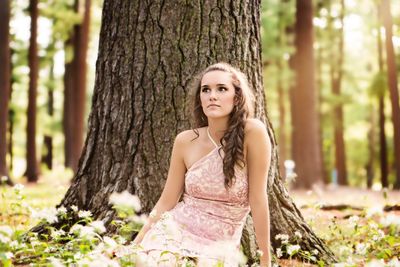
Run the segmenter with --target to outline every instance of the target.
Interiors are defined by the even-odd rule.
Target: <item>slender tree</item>
[[[385,112],[384,114],[385,106],[385,91],[386,85],[384,88],[383,85],[380,91],[379,89],[378,99],[379,121],[379,144],[380,152],[379,150],[380,158],[380,172],[381,178],[380,176],[381,183],[383,188],[388,188],[389,185],[388,180],[388,162],[387,147],[385,127]],[[378,62],[380,77],[384,75],[384,71],[383,48],[382,43],[381,26],[378,26],[377,31],[377,40],[378,58]],[[378,3],[378,18],[380,18],[381,5]]]
[[[8,171],[6,159],[7,153],[7,135],[8,109],[8,105],[10,90],[11,71],[10,66],[10,49],[9,44],[10,40],[9,33],[10,7],[10,1],[6,0],[0,2],[0,16],[2,19],[2,23],[0,23],[0,92],[0,177],[6,177],[8,183],[10,183],[9,171]],[[2,183],[0,180],[0,184]]]
[[[54,60],[52,57],[51,60],[49,74],[49,79],[47,87],[47,112],[48,116],[52,119],[54,114],[54,91],[55,87],[54,66]],[[51,133],[46,133],[44,136],[44,140],[45,152],[42,156],[42,162],[46,164],[48,168],[48,169],[52,169],[53,165],[53,138]],[[50,52],[48,52],[52,55],[54,53]],[[49,49],[54,49],[54,47],[53,47]]]
[[[296,51],[294,61],[294,65],[296,73],[296,84],[291,94],[292,120],[293,131],[292,134],[292,151],[294,160],[296,164],[296,172],[298,176],[295,186],[309,188],[315,183],[322,182],[323,175],[321,167],[321,158],[319,144],[319,133],[318,129],[319,125],[318,114],[316,110],[316,90],[314,72],[313,33],[313,8],[311,0],[296,0],[296,7],[295,42]]]
[[[38,0],[30,0],[29,4],[29,8],[31,19],[31,32],[29,50],[28,54],[29,66],[30,71],[29,74],[29,92],[28,101],[27,124],[27,166],[26,175],[29,182],[37,182],[38,178],[38,168],[36,152],[36,106],[37,87],[38,73],[38,65],[37,42],[37,30],[38,8]]]
[[[60,205],[68,207],[75,204],[81,209],[91,210],[95,217],[103,219],[108,225],[115,215],[108,203],[109,195],[113,192],[127,190],[139,196],[142,202],[143,212],[149,212],[158,199],[164,185],[169,165],[169,158],[174,138],[179,131],[190,128],[186,100],[188,86],[193,76],[210,64],[219,61],[230,62],[242,69],[247,75],[257,98],[255,113],[257,117],[266,122],[273,147],[268,190],[271,219],[271,237],[282,232],[294,237],[294,231],[299,231],[304,236],[300,246],[307,251],[315,249],[319,251],[318,256],[330,263],[335,259],[330,251],[305,222],[299,211],[288,195],[278,174],[277,149],[274,133],[266,115],[261,70],[260,33],[260,1],[231,1],[229,5],[216,1],[204,3],[192,2],[186,5],[178,5],[178,1],[166,1],[162,4],[157,2],[138,1],[104,0],[99,52],[96,69],[96,78],[91,112],[89,118],[88,133],[76,174],[70,187]],[[242,238],[246,253],[250,260],[254,259],[256,249],[250,216]],[[273,238],[272,243],[274,247],[280,246],[279,241]],[[33,230],[44,231],[44,226],[39,226]]]
[[[64,46],[66,52],[65,55],[65,62],[64,69],[65,69],[63,78],[64,90],[63,116],[63,120],[64,144],[64,158],[65,162],[64,163],[65,167],[72,167],[71,151],[72,137],[72,133],[71,135],[73,124],[72,115],[70,111],[71,102],[73,90],[72,61],[69,56],[71,49],[72,45],[74,42],[74,31],[72,31],[68,39],[65,41]]]
[[[390,7],[390,0],[382,0],[382,12],[383,22],[385,29],[386,56],[388,83],[390,94],[391,103],[392,111],[392,119],[394,134],[393,132],[394,146],[394,159],[396,171],[396,178],[394,186],[395,189],[400,189],[400,117],[399,94],[397,80],[396,67],[395,56],[392,38],[392,17]]]
[[[75,172],[77,169],[79,157],[82,151],[84,134],[84,126],[86,95],[86,80],[87,66],[86,62],[89,36],[90,12],[91,4],[91,0],[75,0],[75,4],[74,8],[76,12],[82,15],[82,22],[74,26],[74,31],[71,40],[73,47],[73,61],[66,64],[72,64],[66,67],[66,73],[65,78],[70,80],[65,80],[65,111],[64,126],[66,142],[65,145],[66,166],[71,167]]]
[[[347,176],[346,158],[344,137],[343,116],[343,106],[340,100],[341,92],[341,86],[343,74],[344,46],[344,23],[345,5],[344,0],[340,0],[341,8],[339,19],[341,26],[337,31],[337,33],[332,30],[332,19],[329,20],[330,32],[334,35],[331,40],[333,43],[331,51],[330,69],[331,85],[332,94],[336,97],[337,101],[335,101],[333,111],[334,109],[333,115],[335,154],[335,168],[337,172],[338,182],[341,185],[348,185]]]

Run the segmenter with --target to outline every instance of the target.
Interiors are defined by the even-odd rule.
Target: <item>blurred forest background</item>
[[[264,84],[269,116],[272,121],[279,146],[281,174],[289,179],[295,177],[296,167],[302,164],[293,145],[293,128],[302,126],[301,113],[308,107],[301,103],[301,93],[306,91],[296,81],[296,69],[292,62],[295,51],[295,37],[304,34],[301,28],[295,27],[296,17],[313,16],[313,25],[308,25],[314,33],[314,81],[307,81],[314,83],[316,112],[315,117],[319,131],[318,145],[321,157],[321,179],[315,182],[375,188],[400,188],[400,123],[398,75],[400,71],[400,0],[313,0],[313,14],[303,13],[296,9],[296,0],[262,0],[261,27]],[[37,182],[41,174],[60,168],[63,174],[71,176],[76,169],[86,133],[86,125],[91,103],[101,18],[102,0],[30,0],[14,0],[7,6],[7,1],[1,1],[0,8],[2,22],[0,28],[0,175],[4,181],[13,182],[24,181]]]

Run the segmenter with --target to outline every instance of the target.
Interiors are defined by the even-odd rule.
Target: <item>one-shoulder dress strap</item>
[[[207,127],[207,134],[212,143],[214,144],[216,148],[221,147],[218,145],[217,144],[213,139],[210,134],[209,129],[209,127]]]

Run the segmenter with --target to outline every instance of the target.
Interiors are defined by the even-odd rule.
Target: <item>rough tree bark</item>
[[[388,80],[388,84],[390,95],[392,111],[392,115],[394,147],[394,159],[396,171],[394,187],[396,189],[400,189],[400,115],[399,94],[397,82],[396,68],[395,55],[392,38],[392,19],[389,0],[382,0],[382,14],[383,22],[385,29],[386,59]]]
[[[318,249],[320,257],[330,262],[335,259],[328,248],[312,231],[289,196],[280,179],[277,158],[277,148],[273,131],[266,114],[261,72],[261,60],[259,19],[260,1],[231,1],[223,3],[219,1],[195,2],[166,1],[162,3],[156,1],[149,3],[141,1],[105,0],[104,4],[94,92],[91,112],[89,117],[87,137],[77,172],[70,187],[60,205],[67,207],[75,204],[81,209],[91,210],[96,218],[102,218],[107,224],[116,216],[108,204],[109,195],[113,192],[127,190],[140,197],[144,212],[149,212],[158,199],[166,179],[172,145],[177,133],[190,127],[188,117],[188,107],[186,103],[187,86],[193,76],[210,64],[219,61],[230,62],[239,67],[246,73],[256,96],[256,116],[266,122],[273,146],[268,192],[271,211],[271,240],[274,247],[278,247],[278,241],[273,237],[279,233],[285,233],[293,237],[296,230],[303,234],[302,248],[307,250]],[[244,229],[243,242],[246,252],[252,260],[255,250],[254,235],[250,224]]]
[[[323,174],[322,169],[321,155],[319,145],[319,119],[316,107],[316,93],[313,45],[313,26],[312,22],[313,16],[312,0],[296,0],[296,7],[295,42],[296,51],[294,59],[294,64],[296,75],[296,84],[291,93],[292,135],[292,148],[293,158],[296,165],[295,170],[297,177],[295,185],[298,187],[309,188],[316,183],[322,183]]]
[[[0,2],[0,16],[3,21],[0,25],[0,94],[0,178],[5,177],[8,184],[12,184],[9,176],[9,172],[7,166],[6,158],[7,154],[7,135],[8,109],[8,105],[10,90],[10,80],[11,76],[10,63],[10,49],[9,44],[10,40],[9,33],[10,7],[10,1],[6,0]],[[0,184],[2,184],[1,180]]]
[[[28,182],[37,182],[38,178],[38,165],[36,151],[36,105],[38,71],[39,63],[38,65],[37,42],[37,30],[38,8],[38,0],[30,0],[29,8],[31,17],[31,30],[30,43],[28,55],[29,59],[29,89],[27,119],[27,156],[26,154],[27,166],[26,175]]]

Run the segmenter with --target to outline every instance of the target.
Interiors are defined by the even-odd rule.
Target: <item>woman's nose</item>
[[[210,100],[213,99],[215,100],[216,98],[216,94],[214,90],[211,90],[210,93]]]

